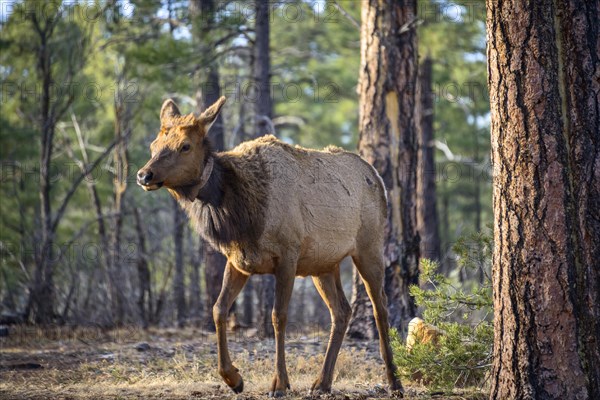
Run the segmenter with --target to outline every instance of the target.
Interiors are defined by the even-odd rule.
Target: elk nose
[[[144,185],[148,184],[152,179],[153,177],[153,173],[150,171],[146,171],[140,170],[137,175],[138,178],[138,182]]]

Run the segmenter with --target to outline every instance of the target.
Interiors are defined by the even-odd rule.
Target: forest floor
[[[142,330],[138,328],[105,331],[92,329],[58,327],[50,330],[28,327],[11,327],[10,336],[0,338],[0,399],[226,399],[249,400],[266,398],[273,374],[274,340],[261,340],[250,330],[240,330],[229,333],[230,353],[244,379],[245,391],[237,396],[223,383],[217,372],[216,342],[214,333],[192,328],[180,329],[156,329]],[[326,399],[388,399],[383,365],[380,360],[377,342],[345,340],[337,363],[332,394],[320,397]],[[321,367],[329,333],[316,329],[314,333],[293,335],[286,340],[286,358],[292,388],[286,399],[311,399],[307,392]],[[477,400],[487,398],[484,393],[475,391],[444,393],[428,391],[425,387],[405,381],[406,399],[453,399]]]

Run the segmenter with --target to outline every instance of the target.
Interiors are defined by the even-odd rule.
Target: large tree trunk
[[[416,4],[414,0],[399,1],[393,0],[368,0],[363,3],[361,35],[361,64],[359,80],[360,105],[359,120],[359,153],[374,166],[382,177],[388,192],[388,220],[385,227],[386,241],[384,252],[386,263],[385,291],[387,295],[391,326],[403,330],[407,321],[416,314],[415,304],[408,291],[409,285],[418,283],[419,238],[416,229],[416,210],[417,122],[415,110],[417,75],[417,44],[415,26]],[[354,304],[355,309],[364,299],[364,288],[358,286]],[[358,329],[356,317],[351,322],[350,331]]]
[[[432,80],[432,62],[430,58],[425,58],[421,64],[419,78],[419,94],[420,120],[418,124],[419,142],[417,193],[417,223],[420,240],[420,253],[421,257],[441,262],[440,249],[439,222],[436,204],[437,199],[436,190],[436,174],[434,158],[434,134],[433,130],[434,112]]]
[[[259,137],[268,134],[275,134],[271,120],[273,111],[272,101],[270,91],[270,50],[269,2],[265,0],[255,0],[255,7],[256,12],[255,27],[254,62],[253,68],[255,91],[255,122],[256,126],[254,137]],[[259,336],[264,337],[273,337],[274,333],[271,318],[271,313],[274,303],[275,280],[272,275],[262,275],[260,279],[258,291],[259,301],[257,320]]]
[[[184,327],[187,316],[185,294],[184,269],[184,237],[185,223],[187,218],[184,211],[179,206],[176,200],[173,198],[174,222],[174,229],[173,233],[175,257],[175,273],[173,283],[173,296],[177,312],[177,323],[180,328]]]
[[[488,1],[488,54],[492,125],[492,154],[494,166],[494,216],[495,220],[493,274],[495,321],[494,361],[491,376],[491,399],[600,399],[600,226],[600,79],[600,3],[580,0],[527,2],[512,0],[503,2]]]

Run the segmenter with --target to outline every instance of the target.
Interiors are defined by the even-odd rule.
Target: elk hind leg
[[[272,315],[272,320],[275,334],[276,354],[276,370],[269,394],[272,397],[281,397],[286,394],[286,390],[290,387],[285,358],[285,333],[287,321],[287,316],[289,303],[293,289],[295,274],[295,259],[280,263],[275,274],[276,281],[275,288],[275,300]]]
[[[325,393],[330,392],[333,378],[333,374],[337,358],[349,321],[351,313],[351,308],[343,291],[340,277],[339,264],[334,271],[323,275],[313,277],[314,284],[330,311],[332,324],[328,346],[326,351],[326,355],[320,375],[313,384],[311,389],[311,393]]]
[[[385,266],[382,254],[379,249],[372,248],[370,252],[368,247],[362,252],[352,257],[355,265],[364,283],[368,295],[373,305],[373,311],[379,335],[380,343],[380,351],[386,367],[387,376],[391,391],[395,393],[402,393],[403,389],[400,381],[397,375],[397,369],[393,361],[393,356],[390,343],[389,328],[387,305],[387,297],[384,291],[384,284]]]

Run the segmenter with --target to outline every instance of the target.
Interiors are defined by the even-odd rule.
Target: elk
[[[311,276],[317,289],[330,311],[332,322],[330,337],[322,369],[311,389],[312,393],[330,393],[334,368],[351,313],[351,308],[344,294],[340,278],[340,261],[350,255],[362,279],[372,304],[380,341],[380,351],[385,364],[390,390],[401,396],[402,387],[397,375],[390,345],[386,294],[383,289],[384,275],[384,228],[387,216],[387,196],[383,182],[374,168],[357,155],[332,146],[320,151],[307,149],[283,143],[273,136],[267,136],[243,143],[229,151],[215,153],[206,135],[226,100],[222,97],[198,117],[191,114],[182,116],[176,104],[170,99],[165,101],[160,112],[161,129],[150,146],[151,158],[137,174],[137,183],[148,192],[164,186],[188,214],[196,231],[227,258],[222,288],[213,310],[218,346],[218,371],[228,386],[238,393],[243,391],[243,379],[231,361],[226,339],[226,321],[229,310],[251,274],[274,274],[276,281],[274,307],[272,313],[276,347],[276,370],[269,393],[273,397],[283,396],[290,386],[285,362],[284,343],[288,306],[296,276]]]

